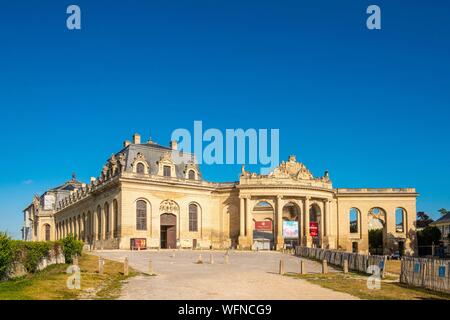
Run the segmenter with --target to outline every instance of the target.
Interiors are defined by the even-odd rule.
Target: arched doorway
[[[275,247],[274,233],[274,211],[273,207],[269,202],[265,201],[260,201],[256,203],[253,209],[252,215],[253,227],[253,249],[258,250],[269,250]]]
[[[283,224],[282,228],[283,232],[284,243],[289,246],[294,248],[299,245],[299,239],[301,227],[300,218],[300,209],[294,202],[290,202],[285,204],[283,208],[282,214]]]
[[[385,250],[386,232],[385,222],[386,212],[380,208],[376,207],[369,210],[368,225],[368,231],[369,253],[373,255],[383,255]]]
[[[176,237],[176,215],[168,213],[165,213],[160,215],[160,244],[161,248],[166,249],[176,248],[177,244]]]

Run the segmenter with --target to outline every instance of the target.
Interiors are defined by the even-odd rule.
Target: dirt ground
[[[152,251],[128,251],[117,250],[113,251],[99,251],[94,253],[112,260],[123,261],[127,256],[131,267],[146,274],[149,269],[149,262],[151,258],[153,270],[156,276],[141,275],[130,279],[124,285],[119,299],[167,299],[171,300],[184,299],[188,300],[211,299],[239,300],[248,299],[268,300],[273,299],[291,299],[302,300],[307,299],[320,300],[335,299],[344,300],[357,298],[345,293],[341,293],[315,285],[304,280],[279,275],[279,262],[283,260],[286,273],[298,273],[300,268],[300,258],[277,252],[249,252],[233,251],[229,253],[229,263],[227,264],[224,257],[225,252],[217,251],[170,250]],[[315,261],[303,260],[308,273],[321,273],[321,265]],[[201,254],[203,263],[197,263]],[[210,255],[213,255],[213,263],[210,263]],[[329,267],[330,272],[336,272],[333,268]]]

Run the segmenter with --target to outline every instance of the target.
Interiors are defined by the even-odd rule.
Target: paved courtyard
[[[163,250],[159,251],[105,251],[94,252],[110,260],[122,261],[128,256],[130,266],[139,271],[147,273],[150,258],[156,276],[141,275],[130,279],[124,285],[120,299],[161,299],[178,300],[216,299],[235,300],[254,299],[258,300],[273,299],[312,299],[316,300],[337,299],[357,299],[350,295],[333,291],[310,283],[304,280],[279,275],[278,271],[280,258],[284,260],[285,269],[286,273],[298,273],[300,258],[277,252],[252,252],[230,251],[229,256],[229,264],[225,264],[224,251]],[[320,263],[304,259],[308,273],[320,273],[321,269]],[[196,264],[200,253],[204,264]],[[211,253],[213,257],[214,263],[209,262]],[[329,267],[330,272],[336,272],[333,268]]]

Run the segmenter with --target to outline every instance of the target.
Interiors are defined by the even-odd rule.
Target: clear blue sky
[[[294,154],[318,176],[328,169],[335,187],[416,187],[420,194],[417,208],[436,215],[440,207],[450,208],[449,123],[450,115],[450,4],[446,1],[283,1],[206,0],[116,1],[16,1],[2,2],[0,13],[0,93],[2,154],[0,158],[0,228],[18,236],[22,220],[21,210],[30,202],[32,196],[69,179],[73,170],[84,181],[98,175],[105,160],[136,132],[164,144],[168,143],[172,129],[193,127],[193,120],[202,120],[205,128],[280,128],[281,158]],[[238,179],[239,166],[202,167],[205,179],[225,181]],[[370,31],[365,27],[366,7],[377,3],[382,9],[382,31]],[[66,7],[77,3],[82,9],[82,31],[69,31],[66,27]]]

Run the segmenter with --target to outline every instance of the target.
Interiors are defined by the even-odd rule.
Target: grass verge
[[[18,278],[5,282],[0,282],[0,300],[58,300],[81,299],[115,299],[119,295],[122,282],[128,278],[138,274],[131,268],[128,276],[123,275],[123,263],[107,260],[105,259],[104,272],[101,276],[98,272],[98,257],[90,254],[84,254],[79,260],[81,282],[81,289],[69,289],[66,284],[69,275],[66,271],[69,265],[65,264],[53,265],[38,273]]]
[[[382,281],[380,289],[369,289],[367,286],[367,282],[368,276],[355,273],[344,274],[340,272],[335,272],[337,273],[296,275],[288,274],[288,276],[306,280],[310,282],[335,291],[347,293],[359,298],[369,300],[450,300],[450,295],[448,294],[440,293],[424,289],[411,287],[406,286],[397,282],[388,282]]]

